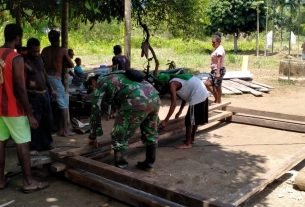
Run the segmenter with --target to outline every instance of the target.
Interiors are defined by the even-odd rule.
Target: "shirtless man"
[[[55,30],[51,30],[48,34],[49,42],[50,40],[51,45],[44,48],[42,51],[41,55],[43,59],[48,77],[48,79],[52,87],[56,92],[56,97],[57,103],[61,112],[62,118],[59,125],[59,136],[68,136],[72,135],[68,128],[68,100],[66,95],[64,86],[62,82],[62,76],[63,62],[67,62],[69,67],[74,67],[74,65],[68,54],[67,49],[63,48],[59,46],[60,42],[60,33]]]
[[[52,148],[51,144],[52,144],[51,128],[52,124],[52,119],[51,100],[50,95],[56,95],[49,83],[47,77],[42,59],[40,55],[40,41],[35,38],[30,38],[27,42],[27,55],[24,55],[24,59],[26,72],[26,86],[30,104],[31,104],[34,117],[35,117],[39,124],[39,127],[36,129],[31,128],[31,137],[30,148],[33,152],[43,150],[48,150]]]

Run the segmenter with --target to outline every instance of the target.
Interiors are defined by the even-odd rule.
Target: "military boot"
[[[153,165],[155,161],[156,157],[156,153],[157,145],[155,142],[155,144],[149,145],[146,146],[146,159],[144,161],[140,162],[137,163],[136,167],[142,170],[148,171],[152,171],[153,169]]]
[[[115,151],[114,152],[114,162],[116,167],[123,169],[127,167],[128,166],[127,157],[126,151],[121,152]]]

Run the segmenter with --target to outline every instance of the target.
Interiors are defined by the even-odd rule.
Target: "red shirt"
[[[15,117],[24,116],[25,112],[22,106],[15,96],[14,91],[13,69],[13,67],[12,63],[14,58],[20,54],[16,52],[15,51],[14,49],[6,48],[0,48],[0,64],[4,61],[4,68],[0,65],[0,69],[2,72],[0,71],[0,76],[3,76],[2,78],[0,77],[0,116],[7,117]],[[23,76],[23,79],[17,81],[23,81],[21,82],[25,83],[25,76]]]

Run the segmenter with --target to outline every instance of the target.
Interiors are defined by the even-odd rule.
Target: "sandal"
[[[50,186],[49,185],[47,182],[45,182],[31,181],[33,182],[29,185],[23,187],[22,191],[25,193],[30,193],[44,189]]]

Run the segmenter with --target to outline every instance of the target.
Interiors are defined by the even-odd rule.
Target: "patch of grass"
[[[69,34],[69,48],[73,48],[75,53],[76,57],[81,57],[84,65],[90,65],[111,64],[113,53],[113,46],[117,44],[124,45],[124,27],[123,23],[114,22],[110,24],[106,23],[98,23],[90,30],[91,25],[77,24],[72,25]],[[152,32],[150,40],[151,45],[155,51],[160,63],[160,70],[166,69],[168,60],[175,62],[177,67],[189,68],[194,71],[210,72],[210,54],[213,50],[210,37],[200,40],[193,39],[189,40],[178,38],[174,38],[166,32]],[[244,55],[249,55],[249,69],[277,70],[279,65],[279,61],[286,56],[281,54],[289,53],[281,49],[281,45],[278,41],[274,46],[274,55],[266,57],[262,56],[264,48],[264,44],[263,35],[261,35],[260,46],[260,56],[256,58],[256,44],[255,35],[252,37],[238,39],[238,46],[239,50],[237,54],[233,53],[233,37],[228,35],[223,37],[222,44],[226,50],[227,54],[226,56],[225,65],[228,70],[240,70]],[[131,63],[133,68],[143,69],[147,64],[145,58],[141,58],[141,43],[143,39],[142,29],[134,27],[132,31],[131,44]],[[28,37],[38,37],[41,41],[41,49],[49,44],[46,29],[35,29],[29,25],[25,25],[24,30],[24,36],[23,40],[24,46]],[[295,45],[290,54],[296,54],[300,52]],[[4,27],[0,27],[0,34],[3,34]],[[0,42],[3,42],[3,35],[0,35]],[[154,64],[152,61],[151,69],[154,69]],[[282,45],[288,45],[285,41]]]

